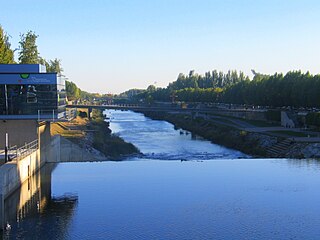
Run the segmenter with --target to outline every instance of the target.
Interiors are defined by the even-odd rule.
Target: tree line
[[[303,107],[320,107],[320,75],[313,75],[308,72],[303,74],[301,71],[291,71],[284,75],[276,73],[274,75],[255,78],[251,81],[246,81],[236,84],[225,89],[222,99],[224,102],[231,103],[252,104],[256,105],[280,107],[284,106]]]
[[[137,94],[130,97],[135,101],[143,99],[147,103],[151,103],[155,101],[173,101],[196,102],[221,103],[250,104],[255,105],[279,107],[285,106],[300,107],[320,107],[320,75],[313,75],[308,72],[303,74],[301,71],[291,71],[286,74],[278,73],[271,75],[262,74],[252,70],[254,76],[252,80],[242,72],[232,71],[225,73],[215,70],[211,72],[207,72],[203,75],[196,74],[191,70],[188,75],[179,74],[177,80],[171,83],[165,88],[157,88],[151,84],[146,90],[132,91]]]

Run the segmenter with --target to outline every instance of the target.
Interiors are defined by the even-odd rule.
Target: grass
[[[212,120],[215,120],[222,123],[220,125],[222,124],[223,126],[223,123],[227,123],[232,125],[236,127],[239,127],[239,125],[235,122],[231,120],[228,119],[228,117],[224,117],[223,119],[219,118],[214,118],[213,116]]]
[[[257,120],[253,120],[241,118],[227,115],[211,113],[210,115],[214,117],[215,116],[219,116],[225,118],[227,121],[228,117],[229,119],[233,119],[245,122],[250,124],[256,127],[271,127],[278,126],[277,124],[268,122],[269,121]],[[235,124],[234,122],[233,124]]]
[[[121,156],[140,153],[139,151],[133,144],[125,142],[123,139],[116,135],[112,134],[108,127],[108,123],[104,121],[102,114],[100,110],[93,110],[92,119],[90,123],[90,128],[95,131],[94,135],[93,146],[94,147],[112,159],[116,160],[121,159]]]
[[[265,121],[257,120],[242,119],[238,119],[244,121],[257,127],[270,127],[279,126],[276,124]]]
[[[90,122],[87,118],[82,118],[78,116],[70,122],[57,122],[51,124],[51,135],[60,135],[67,138],[71,140],[75,143],[79,143],[85,135],[87,131],[93,131],[93,141],[92,146],[97,149],[103,153],[108,157],[115,160],[121,159],[121,156],[139,153],[139,150],[135,146],[130,143],[126,142],[118,136],[111,134],[111,130],[109,129],[108,124],[104,120],[101,111],[94,109],[92,113],[92,118]]]
[[[278,134],[289,135],[287,136],[298,137],[308,137],[308,136],[312,137],[315,135],[307,134],[302,132],[298,132],[285,130],[280,130],[282,131],[270,131],[270,133]]]
[[[67,138],[79,138],[84,137],[85,133],[84,134],[84,130],[86,130],[86,126],[87,122],[86,120],[79,117],[76,118],[70,122],[60,122],[52,123],[50,129],[52,137],[54,135],[60,135]]]

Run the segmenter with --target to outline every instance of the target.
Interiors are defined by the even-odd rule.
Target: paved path
[[[266,134],[278,137],[292,138],[294,141],[299,142],[319,142],[320,144],[320,132],[314,132],[299,128],[286,128],[281,126],[263,127],[258,127],[252,124],[240,119],[231,118],[227,116],[210,116],[203,114],[199,114],[199,116],[203,117],[208,120],[212,122],[236,128],[240,130],[248,131],[249,132],[266,133]],[[290,134],[286,134],[286,131],[291,132],[302,133],[306,135],[310,135],[310,137],[303,137],[293,136]],[[315,135],[318,135],[314,137],[311,137]]]

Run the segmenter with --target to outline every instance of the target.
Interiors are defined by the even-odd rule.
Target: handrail
[[[13,160],[18,161],[23,158],[38,150],[38,141],[37,139],[35,140],[30,142],[18,148],[17,147],[16,145],[8,148],[8,157],[11,162]],[[5,150],[1,150],[0,153],[1,154],[5,154]]]
[[[17,160],[19,160],[24,157],[31,154],[32,153],[38,150],[38,140],[35,140],[31,142],[26,144],[25,145],[21,147],[16,150],[16,156]]]

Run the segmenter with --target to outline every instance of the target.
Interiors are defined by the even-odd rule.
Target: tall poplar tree
[[[13,50],[11,50],[11,44],[10,44],[8,35],[5,33],[1,25],[0,26],[0,64],[10,64],[15,63],[14,58]]]
[[[34,32],[30,31],[29,31],[25,34],[20,35],[20,43],[19,41],[20,46],[20,50],[18,59],[20,64],[37,64],[41,61],[40,60],[38,49],[36,44],[36,40],[38,36]]]

